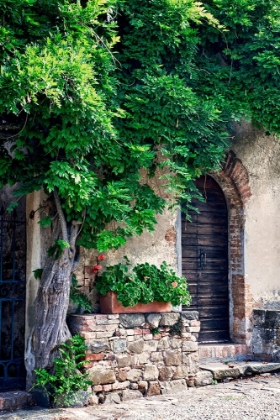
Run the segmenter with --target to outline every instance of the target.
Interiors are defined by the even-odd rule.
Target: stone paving
[[[189,388],[183,392],[150,397],[127,401],[119,404],[107,404],[74,409],[44,410],[33,407],[32,409],[19,411],[12,413],[4,413],[0,415],[0,420],[108,420],[186,420],[190,419],[195,420],[201,419],[212,420],[236,420],[250,419],[257,420],[280,420],[280,374],[263,374],[251,379],[236,380],[198,388]]]

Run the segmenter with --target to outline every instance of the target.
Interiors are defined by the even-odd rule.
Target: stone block
[[[177,349],[181,347],[182,345],[182,340],[177,338],[170,338],[169,340],[170,348],[173,349]]]
[[[117,337],[110,341],[111,348],[114,353],[122,353],[126,351],[126,343],[127,345],[126,339]]]
[[[144,340],[152,340],[153,338],[153,334],[145,334],[143,337]]]
[[[190,326],[193,327],[200,327],[201,325],[200,321],[195,320],[191,320],[193,321],[190,321]]]
[[[200,371],[195,375],[194,384],[197,388],[198,387],[209,385],[211,385],[213,381],[213,375],[211,372],[207,371]]]
[[[186,327],[186,331],[192,333],[196,333],[200,332],[200,327]]]
[[[158,344],[160,342],[154,339],[150,341],[145,341],[144,346],[144,351],[147,352],[152,352],[157,350],[158,348]]]
[[[157,349],[160,350],[169,349],[170,347],[170,341],[168,336],[161,338],[158,342]]]
[[[145,391],[147,390],[148,386],[148,382],[146,381],[140,381],[139,380],[138,385],[139,390],[146,392]]]
[[[127,342],[131,342],[135,340],[134,336],[128,336],[126,337],[127,341]]]
[[[142,379],[142,370],[140,369],[131,369],[131,370],[127,372],[127,380],[129,380],[131,382],[137,382]]]
[[[116,358],[118,365],[119,368],[123,368],[133,366],[136,364],[136,356],[132,355],[129,355],[125,356],[116,356]]]
[[[145,318],[143,314],[137,313],[139,314],[120,314],[119,318],[120,322],[120,324],[124,326],[126,328],[130,328],[139,327],[145,324]]]
[[[159,382],[157,381],[150,381],[149,384],[147,392],[147,396],[160,395],[161,393],[161,387]]]
[[[108,344],[109,344],[108,340],[104,341],[92,340],[88,345],[88,347],[86,351],[87,354],[93,353],[98,354],[96,353],[101,353],[107,351],[111,350],[110,349]]]
[[[100,353],[96,354],[92,353],[94,354],[86,354],[85,359],[85,361],[98,361],[103,360],[105,355],[103,354],[105,353]],[[85,368],[87,365],[88,364],[85,364]]]
[[[177,367],[174,373],[173,377],[174,381],[176,379],[186,379],[188,376],[189,372],[188,368],[184,365],[181,365]]]
[[[112,392],[108,394],[107,393],[106,398],[104,402],[105,406],[107,404],[119,404],[121,401],[120,395],[116,392]]]
[[[97,339],[108,338],[112,337],[113,333],[113,331],[104,331],[100,332],[96,332],[96,337]]]
[[[102,385],[114,383],[116,381],[116,377],[114,371],[110,369],[105,369],[90,368],[87,372],[89,375],[90,380],[92,380],[93,385]]]
[[[94,394],[93,394],[89,396],[88,400],[88,404],[91,405],[96,405],[100,402],[99,401],[98,397]]]
[[[182,362],[188,369],[188,373],[191,374],[195,374],[198,370],[198,359],[199,361],[198,354],[196,353],[182,353]]]
[[[122,399],[123,401],[127,401],[143,397],[142,393],[138,390],[124,390],[122,394]]]
[[[153,381],[158,379],[159,373],[159,372],[156,366],[152,365],[146,365],[143,373],[143,377],[144,381]]]
[[[151,352],[150,354],[150,358],[151,362],[159,362],[163,360],[163,357],[162,352]]]
[[[184,341],[182,347],[182,351],[189,352],[199,351],[198,350],[198,344],[197,342],[189,341]]]
[[[162,315],[160,314],[154,314],[150,313],[146,318],[146,319],[149,324],[151,328],[157,328],[159,325],[160,319],[161,321]]]
[[[143,352],[144,350],[144,340],[142,339],[135,341],[128,344],[128,350],[133,353],[139,354]]]
[[[181,364],[182,360],[182,355],[180,351],[170,350],[168,350],[164,352],[164,359],[166,366],[177,366]]]
[[[118,374],[117,372],[118,380],[122,382],[127,380],[127,374],[128,370],[119,369]]]
[[[109,314],[107,315],[108,319],[109,320],[113,320],[111,319],[118,320],[119,318],[119,314]]]
[[[141,364],[140,365],[148,363],[150,356],[151,355],[147,352],[146,352],[139,354],[137,358],[137,364]]]
[[[112,385],[112,390],[121,390],[128,389],[130,385],[130,382],[129,381],[119,382],[118,381],[113,384]]]
[[[175,312],[167,313],[162,314],[162,316],[159,322],[159,325],[162,326],[171,326],[175,324],[176,324],[180,317],[180,314]]]
[[[181,320],[198,320],[199,318],[199,313],[198,311],[194,311],[188,310],[180,313],[181,317]]]
[[[178,380],[163,382],[160,383],[161,387],[161,393],[164,394],[174,393],[179,392],[186,391],[187,389],[186,381],[183,379],[179,379],[181,380]]]
[[[174,372],[176,368],[172,366],[170,367],[164,366],[160,368],[159,369],[159,380],[162,381],[168,381],[172,379]]]

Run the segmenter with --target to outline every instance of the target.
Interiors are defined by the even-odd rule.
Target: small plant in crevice
[[[175,324],[170,327],[169,334],[173,336],[176,335],[181,335],[182,331],[182,327],[180,323],[177,323]]]
[[[154,328],[150,329],[150,331],[152,335],[156,335],[159,334],[159,329],[157,328]]]
[[[87,389],[93,383],[88,378],[88,374],[83,373],[82,370],[87,361],[83,360],[85,356],[86,345],[84,344],[85,339],[79,335],[76,335],[60,345],[59,349],[60,357],[54,359],[54,364],[53,373],[44,368],[35,369],[36,379],[32,388],[41,387],[49,394],[54,404],[62,406],[70,406],[75,400],[75,394],[79,391],[86,391]]]
[[[91,306],[92,304],[90,300],[85,293],[80,290],[79,291],[78,281],[75,274],[72,274],[72,279],[70,291],[70,301],[76,304],[77,306],[77,310],[81,312],[81,308],[84,308],[84,312],[89,313],[91,313]]]

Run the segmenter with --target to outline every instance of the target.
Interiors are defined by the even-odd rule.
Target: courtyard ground
[[[189,419],[196,420],[238,419],[269,420],[280,419],[280,406],[279,402],[280,392],[280,374],[264,374],[250,379],[238,380],[197,388],[190,388],[186,391],[174,394],[169,394],[144,398],[113,404],[54,410],[42,410],[35,408],[9,413],[0,414],[0,420],[109,420],[185,420]]]

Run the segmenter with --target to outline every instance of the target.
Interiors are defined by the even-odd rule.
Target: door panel
[[[207,176],[199,179],[196,184],[198,188],[202,193],[206,201],[202,203],[197,200],[193,202],[194,206],[198,208],[199,213],[192,211],[189,213],[191,217],[191,222],[187,220],[184,214],[182,214],[182,271],[188,282],[190,291],[192,298],[190,309],[199,311],[199,315],[201,323],[201,330],[199,337],[199,342],[220,342],[229,340],[229,308],[228,285],[228,234],[227,205],[223,194],[217,183],[211,178]],[[188,308],[183,307],[183,311]]]

